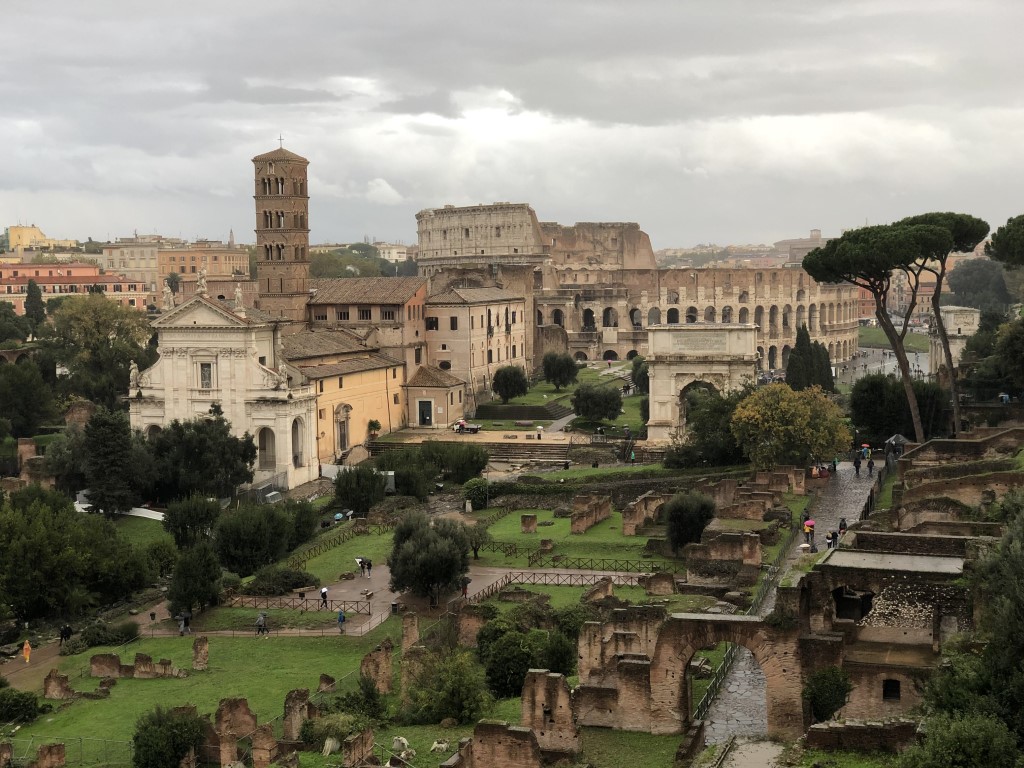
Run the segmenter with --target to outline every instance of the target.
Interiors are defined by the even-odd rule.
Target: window
[[[495,237],[500,239],[501,235],[501,227],[496,225],[495,230]]]
[[[396,307],[390,306],[388,307],[381,307],[381,321],[394,321],[396,318]]]
[[[462,392],[463,391],[459,390],[459,398],[458,396],[459,403],[462,403]]]
[[[487,362],[492,364],[493,360],[493,354],[492,350],[487,350]]]
[[[400,404],[399,403],[399,396],[397,393],[393,395],[393,403],[396,405]]]
[[[397,368],[392,368],[392,377],[393,379],[397,378]]]
[[[325,410],[323,409],[319,409],[318,412],[318,419],[323,420],[325,417]],[[322,387],[322,383],[321,381],[321,385]]]
[[[343,377],[339,376],[338,379],[338,387],[339,389],[343,388],[343,381],[344,381]]]
[[[470,232],[469,228],[464,228],[464,236],[465,238],[469,238],[470,236]]]
[[[421,364],[421,357],[422,357],[421,353],[422,349],[420,347],[416,347],[414,354],[414,361],[416,365]]]
[[[439,369],[447,371],[451,369],[451,365],[450,361],[439,361],[438,365]]]
[[[371,308],[359,308],[358,313],[358,319],[362,321],[371,319]]]
[[[514,360],[517,356],[517,350],[516,345],[512,345],[512,357]]]
[[[901,697],[901,685],[899,680],[893,679],[885,679],[883,682],[883,690],[882,695],[883,701],[899,701]]]
[[[266,366],[266,360],[267,360],[266,356],[259,356],[258,361],[258,363],[262,366]]]
[[[454,393],[451,393],[450,391],[449,395],[450,401],[450,405],[454,405]]]
[[[439,328],[438,317],[427,317],[425,320],[426,330],[431,331],[437,331]]]
[[[337,319],[341,321],[348,321],[350,318],[350,312],[348,308],[343,309],[339,309],[337,312]]]
[[[458,331],[458,316],[450,316],[450,330],[454,331]]]
[[[471,315],[470,314],[471,325],[471,329],[474,329],[475,327],[475,317]]]
[[[318,381],[318,389],[319,393],[323,393],[324,391],[324,382],[325,381],[322,380]]]
[[[511,324],[515,325],[516,321],[516,311],[512,311],[511,316]]]
[[[212,389],[212,363],[200,363],[199,369],[200,379],[200,387],[204,389]]]
[[[318,311],[314,313],[314,319],[320,321],[327,321],[327,311]]]

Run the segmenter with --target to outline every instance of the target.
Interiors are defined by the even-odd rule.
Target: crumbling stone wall
[[[922,702],[919,680],[915,679],[914,670],[894,666],[884,667],[874,664],[862,664],[845,660],[842,667],[848,674],[853,687],[847,703],[838,713],[839,718],[876,720],[899,717],[921,706]],[[886,681],[899,682],[899,698],[888,699],[883,696]],[[918,673],[925,671],[919,668]]]
[[[192,669],[196,671],[204,671],[208,669],[209,651],[209,645],[208,638],[204,636],[197,636],[193,642],[193,652]]]
[[[1015,427],[976,439],[934,439],[906,451],[899,460],[897,467],[897,477],[902,480],[907,470],[929,465],[978,460],[1012,455],[1016,453],[1024,439],[1024,427]]]
[[[521,533],[526,534],[533,534],[537,532],[537,514],[521,514]]]
[[[918,534],[906,533],[890,533],[862,530],[858,530],[853,534],[852,543],[853,548],[867,551],[940,556],[967,557],[968,544],[976,537],[960,535]]]
[[[310,694],[309,689],[296,689],[289,692],[285,697],[282,727],[283,738],[285,741],[296,742],[300,740],[302,724],[316,714],[316,708],[310,701]]]
[[[906,504],[925,499],[937,497],[947,499],[952,499],[971,507],[975,507],[994,501],[1012,490],[1024,488],[1024,472],[997,472],[986,474],[923,483],[905,490],[900,503]]]
[[[64,700],[76,698],[76,694],[70,685],[68,676],[60,673],[58,669],[54,668],[49,672],[44,680],[43,689],[44,698],[56,700]]]
[[[478,723],[474,730],[469,761],[463,765],[467,768],[494,768],[498,766],[505,768],[541,768],[543,764],[543,756],[536,736],[531,729],[518,726],[513,726],[503,721],[484,720]]]
[[[834,721],[812,725],[807,731],[806,742],[809,748],[827,751],[879,752],[900,753],[917,742],[918,721],[909,719],[900,719],[878,723],[876,716],[872,716],[870,722],[851,720],[843,722]]]
[[[611,499],[607,496],[592,494],[579,494],[572,499],[571,534],[583,534],[591,527],[611,516]]]
[[[677,593],[674,573],[664,571],[653,574],[640,577],[640,582],[648,596],[665,596]]]
[[[648,491],[624,507],[622,514],[622,535],[627,536],[633,536],[637,534],[637,529],[643,527],[648,519],[654,521],[662,506],[673,497],[673,493],[659,493]]]
[[[90,673],[92,677],[149,679],[174,677],[183,678],[188,676],[187,671],[175,668],[169,659],[162,659],[154,664],[152,657],[137,652],[134,664],[127,665],[122,664],[117,654],[96,654],[90,658]]]
[[[564,675],[543,670],[529,670],[525,679],[521,702],[522,710],[521,725],[533,730],[541,749],[546,752],[557,752],[569,756],[578,753],[581,745],[580,732],[575,722],[570,691]]]
[[[479,605],[474,604],[464,604],[460,608],[456,618],[459,638],[459,646],[475,648],[477,644],[477,635],[486,622]]]
[[[612,578],[607,576],[600,579],[592,586],[586,590],[581,598],[583,602],[595,602],[614,595],[614,587]]]
[[[400,686],[401,684],[400,695],[403,703],[408,702],[410,688],[412,683],[421,670],[428,652],[424,646],[418,645],[406,649],[403,653],[400,666],[401,675]]]
[[[346,738],[341,747],[342,759],[343,768],[352,768],[363,765],[365,760],[373,754],[374,738],[374,732],[369,728],[357,734],[353,734]]]
[[[377,690],[384,694],[392,693],[392,644],[390,638],[386,638],[374,650],[366,654],[361,661],[360,674],[373,680]]]
[[[756,582],[761,566],[761,538],[756,532],[715,532],[699,544],[689,544],[684,547],[684,555],[687,565],[688,581],[691,574],[694,580],[712,578],[727,579],[738,585],[749,585]]]
[[[408,612],[403,615],[402,622],[402,642],[401,647],[403,652],[414,646],[419,644],[419,638],[418,616],[412,612]]]

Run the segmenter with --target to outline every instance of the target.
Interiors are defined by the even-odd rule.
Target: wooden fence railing
[[[328,600],[326,605],[318,598],[302,598],[295,596],[256,596],[234,595],[227,598],[226,606],[260,609],[285,609],[309,611],[323,611],[336,612],[342,609],[348,613],[371,615],[371,602],[367,600]]]
[[[528,563],[529,567],[548,568],[560,568],[570,570],[579,570],[636,573],[650,573],[675,569],[675,565],[666,561],[568,557],[535,551],[529,554]]]

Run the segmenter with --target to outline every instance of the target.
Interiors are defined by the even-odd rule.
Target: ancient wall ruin
[[[128,665],[122,664],[120,658],[117,654],[98,654],[91,657],[90,662],[90,673],[91,677],[148,679],[159,678],[183,678],[188,676],[188,671],[174,667],[170,660],[164,658],[155,663],[151,657],[141,653],[136,653],[134,664]]]
[[[360,665],[360,675],[372,679],[378,691],[384,694],[390,694],[393,688],[392,681],[393,674],[392,665],[392,641],[386,637],[374,650],[364,655]]]
[[[581,744],[579,729],[575,722],[570,691],[564,675],[543,670],[530,670],[525,679],[521,702],[522,712],[520,725],[533,729],[542,752],[555,753],[562,757],[570,757],[579,752]]]
[[[611,516],[612,509],[610,496],[595,494],[579,494],[572,499],[571,525],[571,534],[582,534],[595,525]]]

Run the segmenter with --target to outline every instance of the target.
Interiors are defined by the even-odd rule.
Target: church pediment
[[[158,329],[181,328],[193,326],[216,327],[244,327],[248,325],[247,321],[207,299],[197,296],[168,312],[153,322],[153,326]]]

